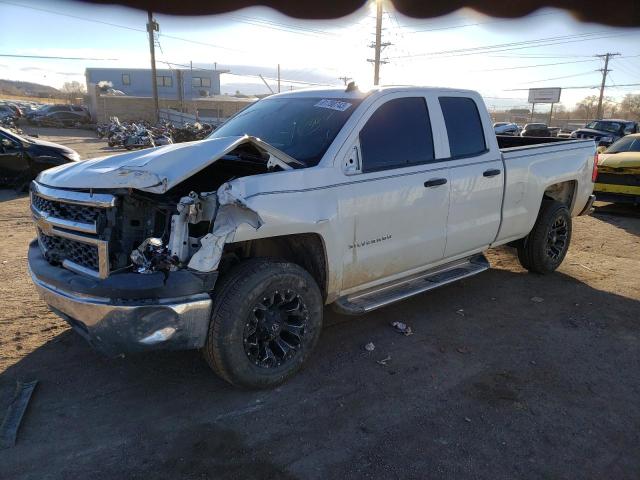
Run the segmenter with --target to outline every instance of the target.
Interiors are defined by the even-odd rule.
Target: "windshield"
[[[619,140],[613,143],[604,153],[608,153],[635,152],[640,152],[640,137],[624,137]]]
[[[360,102],[359,99],[294,98],[289,97],[260,100],[232,118],[212,133],[209,138],[216,138],[247,135],[254,136],[309,166],[316,165],[320,160],[342,127]]]
[[[621,128],[621,124],[616,122],[593,121],[586,125],[586,128],[614,133],[620,132]]]

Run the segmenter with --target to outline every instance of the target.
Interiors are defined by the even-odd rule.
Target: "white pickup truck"
[[[42,172],[31,187],[31,208],[38,236],[29,249],[30,274],[42,298],[95,347],[111,355],[161,348],[184,349],[201,348],[212,369],[231,383],[248,387],[266,387],[278,384],[297,371],[311,353],[320,335],[324,305],[331,304],[340,312],[358,315],[488,269],[483,250],[506,243],[515,246],[522,266],[535,273],[550,273],[562,262],[570,242],[573,216],[587,213],[591,208],[596,149],[593,141],[505,137],[497,138],[480,95],[472,91],[436,88],[386,87],[363,93],[352,85],[345,89],[306,90],[275,95],[255,103],[227,121],[207,139],[67,164]]]

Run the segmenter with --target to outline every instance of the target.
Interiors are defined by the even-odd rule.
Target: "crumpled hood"
[[[243,143],[251,143],[287,164],[299,162],[256,138],[247,136],[208,139],[192,142],[180,143],[87,160],[79,163],[67,164],[44,171],[38,177],[37,182],[48,186],[81,189],[106,189],[129,188],[155,193],[164,193],[179,183],[211,164]]]

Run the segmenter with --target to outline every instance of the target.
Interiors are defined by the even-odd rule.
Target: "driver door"
[[[23,179],[28,177],[30,167],[24,156],[22,146],[16,141],[0,132],[0,185],[7,186],[15,185]]]

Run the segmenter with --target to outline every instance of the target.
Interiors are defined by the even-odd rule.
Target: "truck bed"
[[[496,135],[500,150],[521,147],[526,147],[535,145],[559,142],[575,140],[569,138],[547,137],[527,137],[504,135]]]

